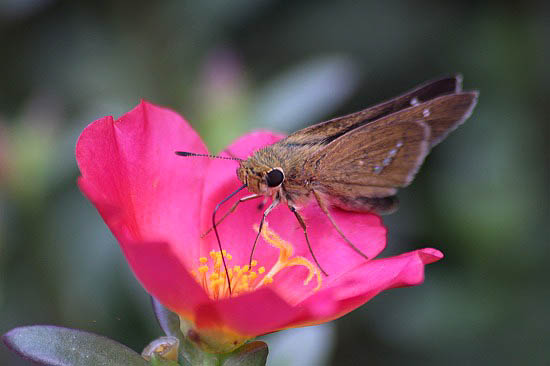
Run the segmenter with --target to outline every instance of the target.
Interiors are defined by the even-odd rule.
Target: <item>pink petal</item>
[[[403,254],[395,257],[371,261],[351,270],[333,283],[331,287],[321,289],[303,302],[298,304],[290,304],[282,299],[279,293],[271,287],[265,287],[257,291],[235,298],[226,299],[216,302],[203,303],[196,309],[196,321],[198,327],[212,327],[224,325],[236,332],[243,335],[254,336],[286,328],[318,324],[332,320],[342,316],[360,306],[382,291],[396,287],[417,285],[424,281],[424,265],[442,259],[442,253],[434,249],[428,248]]]
[[[261,289],[235,298],[228,298],[214,302],[204,303],[196,309],[196,324],[199,328],[204,327],[209,327],[224,326],[242,335],[252,337],[281,329],[281,326],[290,322],[297,316],[297,309],[284,301],[274,292],[268,288]]]
[[[175,252],[173,246],[167,243],[159,242],[143,242],[139,243],[127,243],[125,254],[128,261],[136,276],[145,289],[165,306],[180,315],[193,319],[195,310],[200,304],[211,302],[203,289],[192,276],[179,257],[179,253]]]
[[[126,253],[128,243],[122,240],[126,232],[133,241],[164,241],[174,246],[174,250],[187,251],[186,256],[179,254],[180,259],[189,258],[187,254],[199,252],[197,239],[199,232],[196,219],[199,215],[204,177],[209,163],[207,159],[194,159],[175,156],[176,149],[202,153],[208,152],[199,137],[181,117],[173,111],[143,102],[115,122],[111,117],[102,118],[89,125],[82,133],[77,143],[76,157],[82,176],[79,183],[83,191],[96,206]],[[133,268],[137,275],[141,268]]]
[[[351,268],[366,264],[367,260],[351,249],[336,231],[315,202],[300,212],[305,216],[309,238],[313,252],[328,276],[322,276],[323,288]],[[335,209],[332,213],[347,237],[372,259],[384,248],[386,241],[386,229],[382,224],[380,217],[370,214],[358,214]],[[228,218],[227,226],[220,231],[222,243],[233,244],[232,238],[238,237],[242,247],[230,249],[233,256],[233,262],[237,264],[248,263],[251,247],[256,233],[251,229],[253,224],[258,224],[262,215],[252,203],[244,203],[245,208],[239,207],[238,220],[234,218]],[[271,213],[268,219],[270,227],[283,239],[294,245],[295,255],[304,256],[314,263],[306,243],[302,229],[294,216],[284,204],[280,206]],[[288,267],[275,276],[275,280],[271,287],[286,301],[292,304],[297,304],[312,294],[310,290],[317,285],[315,278],[307,287],[303,283],[307,276],[307,272],[304,267]],[[260,238],[254,257],[260,265],[264,265],[268,269],[275,263],[279,251],[271,246]]]
[[[242,159],[246,159],[258,150],[266,146],[271,145],[285,137],[284,135],[265,130],[258,130],[244,135],[236,140],[224,150],[220,155],[227,156],[233,156]]]
[[[330,221],[314,201],[300,211],[306,222],[309,239],[312,249],[322,268],[328,273],[328,277],[323,276],[323,286],[355,266],[365,264],[367,260],[350,247],[333,227]],[[333,217],[347,238],[371,259],[375,257],[385,248],[387,230],[383,225],[381,218],[375,214],[365,213],[355,213],[334,208],[330,210]],[[285,240],[291,242],[295,247],[297,255],[304,256],[313,262],[302,230],[294,215],[285,207],[272,213],[269,218],[270,227]],[[286,276],[292,276],[291,272],[281,273],[277,282],[281,281]]]
[[[147,292],[152,295],[168,308],[177,313],[193,319],[195,308],[201,303],[212,301],[207,296],[202,288],[191,275],[185,265],[185,258],[182,251],[175,251],[173,246],[163,242],[137,242],[134,238],[134,233],[130,232],[120,217],[120,210],[116,207],[112,206],[92,197],[100,197],[93,186],[88,186],[88,181],[80,178],[78,182],[80,187],[96,205],[102,216],[116,236],[128,262],[134,273]]]
[[[382,291],[397,287],[418,285],[424,281],[424,265],[440,260],[444,255],[436,249],[427,248],[402,254],[398,256],[370,261],[353,269],[333,280],[330,284],[308,298],[298,306],[307,309],[296,322],[293,326],[297,326],[318,324],[335,319],[344,315],[362,305]]]

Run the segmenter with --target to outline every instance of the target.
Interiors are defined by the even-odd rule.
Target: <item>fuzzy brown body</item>
[[[327,121],[298,131],[272,145],[262,148],[240,164],[236,174],[252,193],[271,197],[286,203],[291,207],[298,208],[310,199],[313,192],[320,206],[336,206],[348,211],[390,213],[397,208],[396,189],[409,185],[432,147],[439,143],[452,131],[469,117],[477,101],[478,92],[461,92],[461,78],[456,76],[427,83],[398,97],[359,112]],[[279,186],[270,188],[265,177],[273,168],[284,172],[284,178]]]

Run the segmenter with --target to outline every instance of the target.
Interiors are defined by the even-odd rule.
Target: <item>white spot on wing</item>
[[[411,99],[410,103],[412,106],[416,106],[416,105],[420,104],[420,102],[417,97],[415,97]]]
[[[431,114],[429,109],[427,108],[423,110],[423,116],[425,117],[429,117],[430,115]]]
[[[373,170],[375,174],[380,174],[383,170],[383,169],[391,164],[394,158],[397,154],[399,150],[403,145],[403,141],[398,141],[393,149],[390,150],[387,155],[382,162],[382,164],[374,167]]]

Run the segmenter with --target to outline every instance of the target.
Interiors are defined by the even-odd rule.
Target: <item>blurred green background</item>
[[[385,256],[426,246],[441,248],[447,258],[428,267],[425,285],[386,292],[351,314],[328,325],[278,333],[270,338],[270,365],[487,365],[548,364],[550,357],[550,248],[550,127],[548,109],[550,90],[550,6],[548,2],[428,2],[219,0],[213,1],[111,1],[1,0],[0,13],[0,334],[19,325],[42,323],[81,328],[111,337],[139,351],[160,332],[151,312],[148,296],[134,279],[116,243],[92,205],[77,191],[74,146],[78,135],[87,124],[106,115],[119,116],[134,107],[143,98],[179,111],[200,133],[214,153],[236,137],[256,127],[290,132],[306,125],[363,108],[400,93],[424,81],[461,71],[465,89],[480,89],[480,101],[471,119],[431,153],[413,185],[400,193],[401,210],[384,219],[391,231]],[[1,344],[0,365],[31,365],[12,354]]]

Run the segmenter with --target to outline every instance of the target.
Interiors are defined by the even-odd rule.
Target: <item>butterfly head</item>
[[[241,182],[246,185],[249,191],[253,193],[265,195],[271,195],[272,192],[279,189],[283,182],[285,177],[282,168],[278,167],[272,167],[261,164],[252,159],[248,159],[248,160],[241,162],[237,170],[237,175]]]

